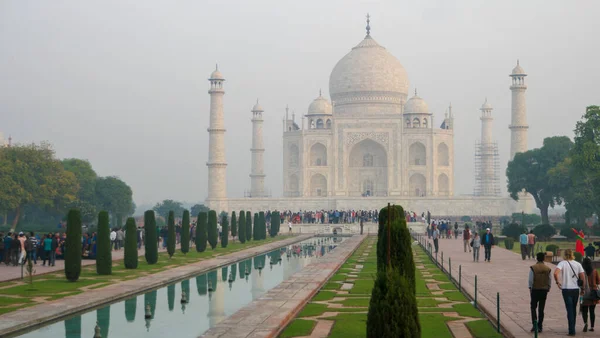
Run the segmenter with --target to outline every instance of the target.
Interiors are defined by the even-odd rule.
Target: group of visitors
[[[485,229],[485,234],[480,236],[479,231],[472,232],[468,224],[463,231],[463,247],[465,252],[473,253],[473,262],[479,262],[479,255],[481,246],[485,247],[484,248],[484,261],[491,262],[491,250],[494,245],[494,237],[489,227]]]
[[[528,234],[526,230],[524,230],[522,234],[521,234],[519,238],[522,260],[525,260],[528,256],[531,260],[533,257],[534,248],[536,236],[534,234],[532,229]]]
[[[16,266],[23,265],[29,258],[36,265],[38,258],[42,260],[45,267],[47,261],[49,266],[54,266],[56,259],[64,257],[65,243],[65,234],[55,233],[49,233],[43,236],[37,235],[33,232],[26,234],[22,232],[16,233],[8,232],[6,235],[0,231],[0,262],[4,262],[6,266]]]
[[[376,223],[378,220],[378,210],[333,210],[303,211],[293,212],[290,210],[280,212],[281,222],[282,223],[292,222],[294,224],[349,224],[364,221]],[[270,212],[268,211],[265,215],[267,222],[270,218]]]

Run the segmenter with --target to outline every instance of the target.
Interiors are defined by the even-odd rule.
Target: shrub
[[[260,228],[259,226],[260,231],[259,236],[261,241],[262,240],[266,239],[266,224],[265,215],[263,211],[259,212],[259,222]]]
[[[153,210],[147,210],[144,215],[145,244],[145,258],[147,263],[151,265],[157,263],[158,259],[158,251],[157,232],[156,225],[155,214]]]
[[[237,235],[237,220],[235,211],[232,212],[231,221],[231,227],[230,225],[231,231],[231,235],[234,239]]]
[[[533,229],[533,233],[541,240],[539,241],[546,241],[556,234],[556,230],[552,225],[546,224],[542,224],[537,226]]]
[[[367,337],[371,338],[390,337],[404,337],[408,338],[417,337],[421,337],[421,330],[416,298],[414,293],[407,291],[411,288],[410,283],[398,270],[392,268],[385,271],[379,271],[373,288],[368,312],[367,323]]]
[[[112,272],[112,250],[110,237],[109,220],[109,215],[107,211],[101,211],[98,215],[98,229],[96,243],[96,266],[97,274],[102,275],[110,275]]]
[[[253,226],[253,240],[260,240],[259,227],[260,229],[259,218],[258,213],[254,213]]]
[[[217,245],[218,240],[217,219],[216,211],[214,210],[210,210],[208,214],[208,226],[207,230],[208,238],[208,242],[210,245],[213,250]]]
[[[556,255],[559,248],[558,246],[553,244],[550,244],[546,246],[546,250],[547,252],[549,251],[553,253],[553,255]]]
[[[195,243],[197,252],[203,252],[206,250],[207,242],[207,212],[199,212],[197,219],[196,234],[196,238]]]
[[[505,248],[509,250],[512,250],[514,246],[514,240],[511,238],[508,238],[504,239]]]
[[[182,218],[181,239],[181,252],[186,255],[189,251],[190,237],[190,214],[189,210],[184,210]]]
[[[246,235],[246,213],[242,210],[241,212],[240,210],[239,225],[239,235],[238,237],[241,243],[245,243],[247,238]]]
[[[168,224],[167,246],[167,252],[170,258],[172,257],[175,251],[176,240],[176,236],[174,218],[174,211],[169,211],[167,224]]]
[[[138,265],[137,235],[135,219],[131,217],[129,217],[126,222],[126,231],[124,253],[124,264],[126,269],[136,269]]]
[[[583,257],[581,253],[579,252],[574,252],[573,255],[574,253],[574,258],[577,262],[582,263]]]
[[[253,236],[252,229],[253,229],[252,222],[252,215],[250,211],[246,211],[246,240],[249,241],[252,239],[252,234]]]
[[[576,235],[577,236],[573,230],[571,229],[573,228],[572,226],[564,225],[560,228],[560,235],[567,237],[567,239],[572,240],[576,239]]]
[[[526,226],[515,223],[512,223],[502,228],[502,234],[515,240],[518,240],[520,235],[527,231]]]
[[[66,232],[67,236],[65,244],[66,249],[64,267],[65,265],[65,273],[67,280],[73,282],[77,281],[80,275],[81,271],[82,247],[82,227],[81,214],[78,209],[72,209],[68,212],[67,219],[67,230]]]
[[[271,229],[270,233],[271,237],[275,237],[279,232],[280,226],[280,216],[279,212],[276,211],[271,213]]]
[[[229,228],[229,223],[227,214],[226,214],[222,217],[222,221],[221,223],[222,227],[221,238],[221,246],[222,248],[226,248],[228,244]]]

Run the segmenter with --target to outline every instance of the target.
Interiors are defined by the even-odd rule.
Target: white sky
[[[96,0],[44,1],[0,0],[0,131],[18,142],[51,141],[60,157],[88,158],[99,175],[117,175],[131,185],[138,205],[168,198],[193,202],[206,198],[209,96],[207,79],[217,62],[226,80],[225,106],[228,196],[241,197],[250,184],[251,108],[258,97],[265,111],[266,185],[278,197],[282,189],[282,118],[286,104],[296,111],[298,121],[321,87],[327,96],[329,75],[335,63],[365,36],[365,14],[371,13],[372,37],[399,59],[408,72],[411,94],[416,86],[434,114],[437,127],[450,101],[455,111],[455,194],[467,194],[473,192],[473,151],[480,134],[479,108],[486,97],[494,107],[494,137],[499,143],[503,177],[509,151],[510,96],[508,75],[519,58],[528,75],[528,99],[529,147],[539,147],[544,137],[571,134],[586,105],[600,104],[600,43],[600,1],[517,0],[473,1],[430,0],[426,1],[361,1],[339,0],[317,1],[216,1]]]

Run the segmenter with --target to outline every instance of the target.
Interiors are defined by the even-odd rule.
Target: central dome
[[[399,103],[406,100],[409,83],[405,69],[398,60],[383,47],[378,44],[372,37],[368,35],[337,63],[330,76],[329,88],[332,100],[339,104],[361,101],[395,101]]]

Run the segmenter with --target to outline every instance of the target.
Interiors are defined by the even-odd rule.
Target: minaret
[[[478,175],[479,185],[477,189],[478,195],[485,196],[496,196],[499,194],[499,190],[496,185],[497,178],[496,175],[496,164],[498,157],[497,144],[493,142],[492,133],[492,123],[493,119],[492,114],[493,107],[486,100],[480,109],[481,113],[482,128],[481,133],[481,140],[478,153],[480,157],[479,171]]]
[[[265,197],[264,182],[265,175],[264,172],[264,157],[263,128],[263,120],[262,116],[263,110],[257,101],[257,102],[252,109],[252,118],[253,132],[251,154],[252,159],[251,166],[251,188],[250,197]]]
[[[510,160],[512,160],[516,153],[527,151],[528,147],[527,138],[527,131],[528,127],[527,122],[527,118],[526,99],[525,94],[527,87],[525,83],[525,78],[527,75],[517,60],[517,64],[510,76],[512,79],[512,85],[509,87],[512,92],[511,121],[509,128],[511,131],[511,141]]]
[[[209,135],[209,156],[207,164],[208,168],[208,189],[207,206],[211,209],[216,210],[218,214],[220,211],[227,210],[226,181],[226,168],[227,164],[225,160],[225,146],[224,139],[225,133],[223,103],[223,97],[224,93],[223,84],[225,80],[219,71],[217,66],[215,70],[211,75],[209,79],[210,83],[210,89],[208,92],[211,98],[210,107],[210,124],[208,129]]]

